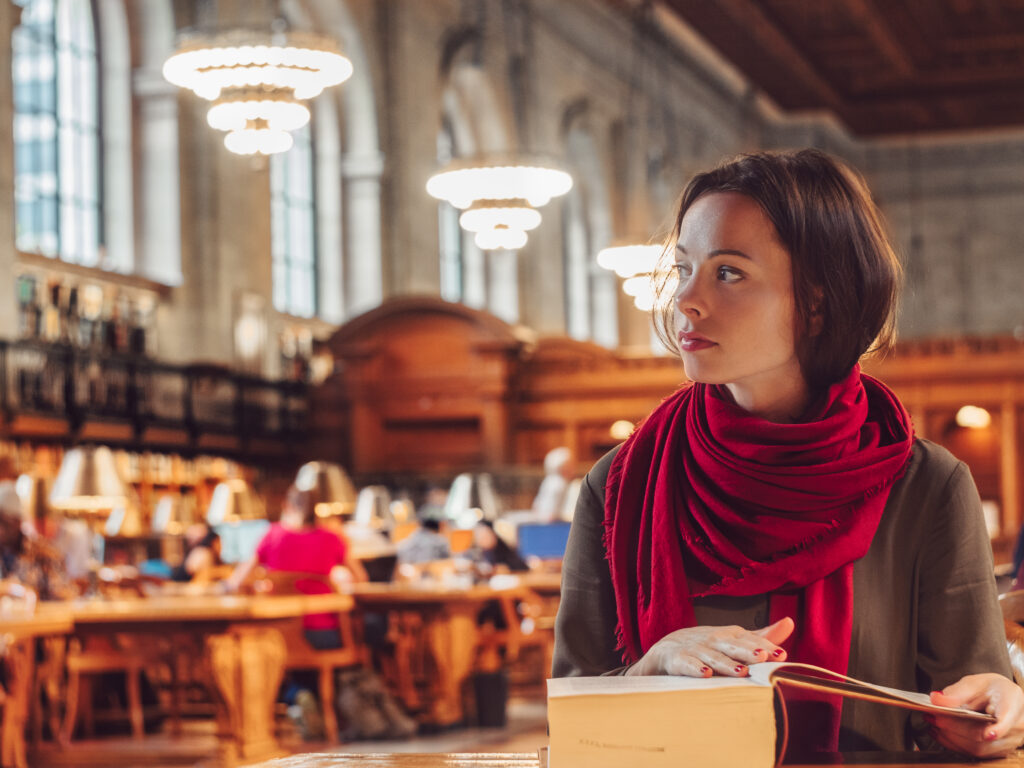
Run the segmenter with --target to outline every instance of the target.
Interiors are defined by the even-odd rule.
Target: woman
[[[981,726],[943,717],[928,720],[933,737],[947,748],[982,757],[1006,754],[1024,740],[1024,694],[1011,680],[992,572],[992,556],[970,472],[944,449],[914,436],[909,416],[891,391],[858,369],[861,355],[890,345],[900,269],[862,179],[820,151],[792,153],[747,155],[694,178],[683,193],[671,241],[675,269],[662,287],[673,299],[658,325],[680,353],[690,385],[663,401],[624,444],[597,463],[584,482],[566,553],[553,668],[555,676],[606,674],[747,675],[751,663],[787,660],[812,663],[882,685],[933,692],[932,701],[994,712],[998,722]],[[898,709],[852,700],[799,699],[791,740],[798,751],[912,748],[915,734],[926,745],[925,724]]]
[[[289,488],[279,524],[272,525],[258,545],[252,558],[239,566],[228,581],[228,589],[235,592],[258,564],[270,571],[317,574],[343,580],[367,581],[366,573],[359,561],[351,557],[344,541],[336,534],[317,526],[316,499],[312,491],[297,489],[294,485]],[[338,617],[332,614],[311,614],[303,617],[304,634],[312,647],[322,650],[341,647]],[[295,587],[309,593],[321,593],[329,589],[321,582],[299,580]]]

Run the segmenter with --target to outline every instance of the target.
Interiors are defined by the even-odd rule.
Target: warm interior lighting
[[[634,429],[634,424],[627,420],[618,420],[611,425],[610,432],[610,436],[614,439],[619,441],[626,440],[632,433]]]
[[[525,200],[481,200],[475,202],[459,216],[460,227],[470,232],[478,232],[502,228],[517,230],[525,232],[537,228],[541,222],[541,214],[527,204]]]
[[[956,415],[956,422],[958,426],[966,428],[977,429],[987,428],[991,423],[991,415],[986,409],[972,405],[965,405],[959,409]]]
[[[653,273],[663,252],[663,246],[655,244],[649,244],[628,243],[608,247],[601,250],[597,255],[597,264],[603,268],[614,272],[620,277],[626,278],[643,273]]]
[[[534,208],[547,204],[552,198],[566,194],[572,187],[572,178],[568,173],[548,163],[534,162],[521,158],[508,161],[486,158],[472,158],[455,161],[444,170],[432,176],[427,182],[426,189],[431,196],[443,200],[462,210],[469,208],[474,202],[482,200],[523,200]]]
[[[309,32],[265,32],[237,29],[210,37],[198,35],[187,39],[164,64],[163,75],[172,84],[189,89],[202,98],[215,102],[207,114],[208,123],[216,129],[226,131],[225,146],[236,154],[271,154],[286,151],[294,144],[289,131],[297,130],[309,122],[309,109],[303,102],[320,94],[324,89],[345,82],[352,74],[352,63],[339,52],[334,41],[327,37]]]
[[[474,241],[481,250],[518,250],[525,246],[529,238],[524,231],[503,227],[494,229],[479,231],[474,236]]]
[[[64,456],[50,494],[50,506],[56,509],[96,514],[127,505],[128,491],[117,469],[112,451],[104,446],[81,446],[70,449]]]
[[[312,492],[316,500],[315,513],[318,517],[346,516],[351,515],[355,507],[357,497],[353,483],[345,471],[337,464],[321,461],[311,461],[301,466],[296,475],[294,483],[298,490]]]

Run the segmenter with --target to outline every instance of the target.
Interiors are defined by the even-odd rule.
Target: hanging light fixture
[[[428,180],[426,187],[428,194],[464,211],[459,220],[463,229],[474,233],[477,246],[484,250],[504,249],[517,250],[526,245],[528,232],[541,224],[541,214],[536,209],[547,204],[552,198],[566,194],[572,187],[572,176],[554,164],[537,157],[500,158],[487,156],[457,160]]]
[[[210,36],[199,34],[184,36],[178,49],[164,64],[163,76],[174,85],[192,90],[195,94],[214,103],[207,114],[208,125],[226,132],[225,145],[230,151],[240,154],[271,154],[286,151],[294,144],[291,133],[309,123],[310,112],[305,102],[317,96],[326,88],[340,84],[351,76],[353,69],[350,61],[340,53],[335,42],[330,38],[316,33],[285,30],[283,20],[277,19],[271,32],[237,28]]]
[[[653,273],[658,261],[664,250],[663,245],[651,244],[642,244],[625,240],[601,250],[597,256],[597,262],[599,266],[610,271],[614,271],[619,277],[627,278],[644,273]]]

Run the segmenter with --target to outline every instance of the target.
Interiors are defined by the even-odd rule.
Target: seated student
[[[528,566],[521,556],[497,534],[491,521],[481,520],[475,526],[473,532],[473,545],[465,554],[474,564],[482,575],[488,575],[493,572],[515,572],[528,570]]]
[[[237,590],[258,564],[270,571],[312,573],[342,580],[367,581],[366,573],[360,563],[352,557],[346,544],[337,534],[319,527],[315,513],[316,499],[313,491],[300,491],[294,485],[288,490],[280,522],[272,525],[258,545],[252,558],[238,566],[228,581],[228,590]],[[312,646],[319,649],[340,648],[341,642],[337,616],[332,614],[312,614],[303,617],[304,634]],[[330,589],[320,582],[299,582],[295,587],[310,594],[322,594]]]
[[[0,580],[12,581],[34,590],[40,600],[65,599],[75,596],[76,591],[67,577],[60,551],[50,543],[35,534],[31,528],[25,525],[20,502],[17,496],[9,495],[0,500]],[[27,530],[34,535],[27,534]]]
[[[417,529],[411,534],[397,544],[397,555],[398,563],[403,565],[423,563],[446,559],[451,557],[451,551],[448,539],[440,533],[440,521],[435,518],[421,518]]]
[[[171,579],[175,581],[184,582],[190,581],[198,574],[209,569],[220,562],[220,537],[206,521],[189,526],[185,533],[185,547],[181,563],[171,569]]]

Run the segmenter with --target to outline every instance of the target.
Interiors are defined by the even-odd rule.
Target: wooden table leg
[[[27,768],[25,730],[28,718],[30,693],[33,681],[34,653],[34,640],[30,638],[15,641],[7,645],[2,661],[7,673],[7,688],[3,709],[2,725],[0,725],[0,764],[5,768]]]
[[[220,717],[227,726],[227,734],[222,734],[220,756],[223,763],[233,765],[240,760],[251,761],[268,759],[285,754],[274,737],[274,705],[283,676],[286,651],[283,635],[277,629],[245,625],[234,628],[226,634],[208,637],[206,642],[214,683],[219,696]]]
[[[462,687],[473,669],[478,630],[476,620],[479,606],[475,604],[463,605],[452,604],[444,607],[443,611],[427,619],[425,629],[426,638],[437,667],[439,689],[437,698],[430,704],[429,718],[432,723],[443,726],[451,725],[462,721],[464,717],[462,702]]]

